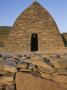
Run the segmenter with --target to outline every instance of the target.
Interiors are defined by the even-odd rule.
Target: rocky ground
[[[45,90],[43,89],[50,90],[67,90],[67,53],[61,54],[54,53],[52,54],[46,54],[40,53],[34,52],[36,53],[25,53],[21,54],[23,53],[18,54],[6,53],[0,53],[0,90],[17,90],[15,89],[20,90]]]

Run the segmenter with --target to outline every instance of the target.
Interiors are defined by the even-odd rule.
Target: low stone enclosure
[[[22,90],[18,88],[20,87],[19,85],[18,87],[19,82],[17,81],[18,75],[17,77],[18,73],[22,73],[23,76],[23,73],[27,73],[33,75],[34,77],[36,76],[43,79],[43,80],[45,79],[50,81],[53,82],[61,84],[63,84],[64,90],[66,90],[67,88],[67,53],[61,54],[48,54],[33,52],[35,53],[28,53],[24,54],[26,53],[16,54],[18,53],[14,54],[4,53],[0,53],[0,90]],[[24,83],[23,80],[22,83]],[[26,89],[21,89],[24,90]],[[20,86],[22,87],[22,85]],[[29,89],[31,90],[31,88]],[[28,90],[27,88],[26,90]],[[17,87],[16,85],[17,84]]]

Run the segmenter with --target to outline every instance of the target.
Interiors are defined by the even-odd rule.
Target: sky
[[[42,6],[48,10],[55,20],[57,24],[60,31],[61,32],[67,32],[67,0],[0,0],[0,26],[12,26],[16,19],[20,14],[22,12],[28,7],[32,4],[33,1],[38,1]]]

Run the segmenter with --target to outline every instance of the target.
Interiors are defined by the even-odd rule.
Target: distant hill
[[[10,32],[11,28],[12,27],[6,26],[0,26],[0,38],[4,38],[8,36]]]

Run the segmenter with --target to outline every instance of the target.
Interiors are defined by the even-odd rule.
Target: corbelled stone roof
[[[25,24],[29,25],[34,23],[38,21],[43,21],[44,19],[46,23],[47,18],[49,23],[49,18],[51,18],[53,20],[52,16],[51,16],[47,10],[42,6],[40,6],[42,5],[35,1],[31,4],[33,5],[31,5],[20,14],[16,20],[14,24],[14,25],[18,24],[19,21],[19,23],[23,22],[24,20],[24,24]],[[54,23],[56,24],[55,21]],[[23,18],[23,21],[22,20]]]

